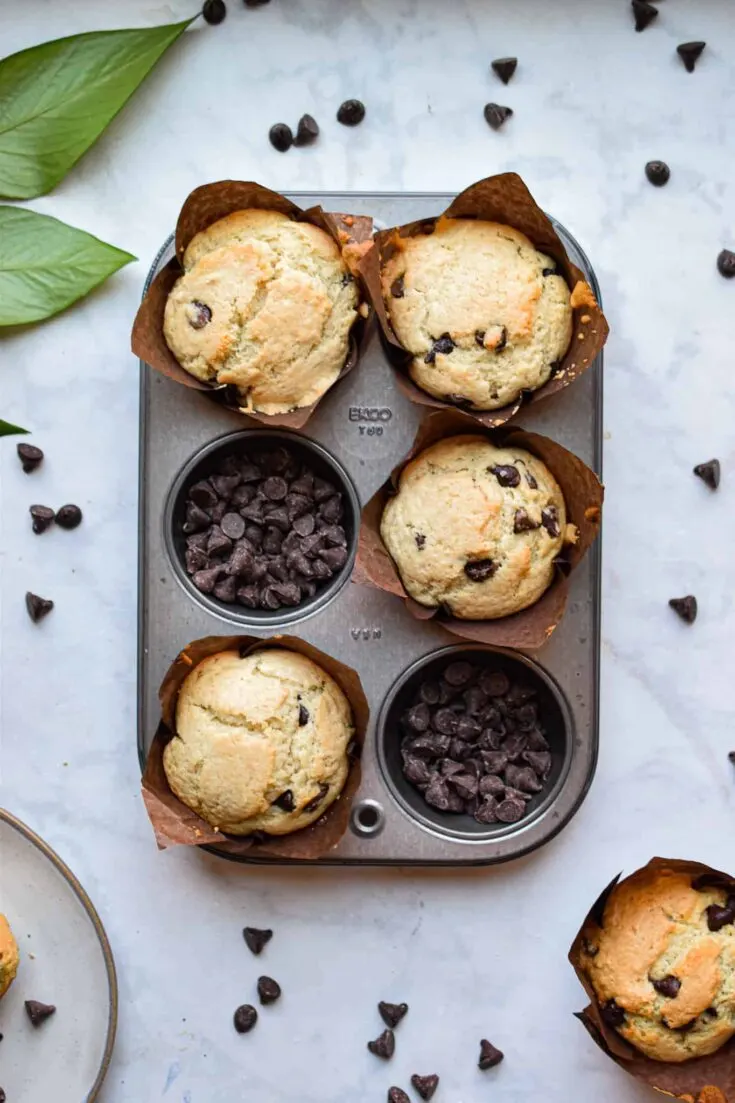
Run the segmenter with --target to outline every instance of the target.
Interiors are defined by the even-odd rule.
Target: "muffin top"
[[[184,681],[177,700],[176,734],[164,750],[164,768],[171,788],[178,798],[213,826],[232,835],[247,835],[257,830],[276,835],[288,834],[317,820],[338,797],[350,772],[346,749],[354,734],[351,709],[345,694],[330,675],[306,656],[284,649],[265,649],[241,658],[236,650],[222,651],[200,662]]]
[[[440,440],[408,463],[400,475],[398,493],[386,503],[381,522],[381,536],[411,597],[424,606],[445,606],[454,616],[466,619],[495,619],[518,611],[536,602],[554,578],[554,562],[568,536],[564,497],[553,475],[539,459],[521,448],[497,448],[485,436],[465,435]]]
[[[409,371],[417,385],[435,397],[480,410],[495,409],[516,401],[523,390],[536,390],[548,380],[568,349],[572,332],[570,291],[554,260],[538,251],[520,231],[492,221],[439,218],[432,234],[396,239],[394,255],[384,264],[381,274],[383,298],[396,336],[413,357]]]
[[[0,998],[4,996],[16,976],[19,964],[19,953],[17,944],[5,915],[0,914]]]
[[[167,344],[183,368],[201,381],[236,386],[243,410],[275,414],[315,403],[336,380],[345,364],[349,350],[349,333],[356,316],[359,294],[338,246],[325,231],[306,222],[295,222],[280,212],[252,209],[232,213],[194,236],[183,255],[184,272],[170,292],[164,312],[164,333]]]
[[[679,1062],[714,1052],[735,1034],[735,892],[716,887],[695,888],[691,876],[676,871],[643,869],[616,887],[605,904],[602,926],[590,921],[583,933],[581,964],[597,995],[604,1020],[636,1048],[655,1061]]]

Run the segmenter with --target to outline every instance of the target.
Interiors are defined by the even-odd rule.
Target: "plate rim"
[[[116,968],[110,942],[99,915],[86,891],[72,871],[48,843],[17,817],[4,808],[0,806],[0,820],[16,831],[40,851],[43,856],[47,858],[66,881],[78,899],[92,924],[102,951],[108,983],[109,1001],[109,1010],[105,1045],[100,1066],[94,1081],[86,1095],[85,1103],[94,1103],[98,1096],[111,1063],[117,1029],[119,1005],[119,993]]]

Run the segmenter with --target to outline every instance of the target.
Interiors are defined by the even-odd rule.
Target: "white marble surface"
[[[0,415],[30,426],[49,460],[31,479],[15,464],[13,439],[0,443],[0,523],[2,531],[2,801],[48,839],[74,868],[99,907],[116,952],[122,997],[119,1039],[104,1102],[236,1103],[377,1101],[415,1070],[442,1074],[441,1103],[473,1103],[494,1094],[506,1100],[645,1100],[649,1095],[603,1058],[571,1015],[584,1000],[564,955],[586,905],[611,876],[659,854],[695,858],[733,869],[735,778],[725,756],[734,746],[732,707],[735,559],[732,333],[735,284],[720,279],[713,264],[722,245],[734,246],[735,44],[731,4],[717,0],[664,0],[657,25],[635,35],[626,0],[495,0],[277,0],[255,11],[232,0],[226,25],[190,31],[57,192],[32,204],[136,253],[141,259],[63,317],[0,341]],[[541,853],[504,868],[470,873],[394,871],[248,871],[190,851],[157,854],[140,799],[135,745],[137,366],[128,350],[129,328],[147,266],[190,188],[224,176],[255,178],[283,189],[458,189],[489,172],[520,170],[542,204],[571,228],[596,265],[613,331],[606,356],[603,700],[600,763],[591,795],[571,825]],[[2,10],[2,53],[75,31],[168,21],[191,13],[193,1],[28,0]],[[246,1040],[231,1031],[230,1010],[251,996],[259,965],[244,949],[239,931],[244,922],[275,926],[276,936],[261,964],[284,985],[285,996]],[[373,1006],[380,997],[410,1002],[393,1064],[386,1068],[364,1050],[379,1027]],[[269,124],[309,110],[323,123],[317,146],[280,156],[265,140]],[[78,532],[31,536],[26,510],[33,501],[80,501],[86,522]],[[357,95],[367,103],[367,122],[353,132],[330,121],[341,99]],[[476,1040],[486,1034],[507,1052],[505,1064],[484,1077],[475,1070]],[[58,607],[40,628],[29,623],[22,601],[26,588],[54,597]],[[669,596],[696,592],[701,610],[695,627],[683,626],[665,606]],[[714,496],[689,471],[713,455],[724,461],[724,484]],[[684,72],[674,46],[691,38],[706,38],[708,48],[693,76]],[[511,104],[517,113],[501,134],[489,131],[481,116],[487,100]],[[487,73],[490,59],[517,53],[519,73],[507,89]],[[657,156],[671,163],[671,183],[656,191],[643,178],[643,163]]]

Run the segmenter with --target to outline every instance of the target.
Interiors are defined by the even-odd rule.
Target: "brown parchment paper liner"
[[[131,341],[133,353],[153,368],[169,378],[192,389],[211,393],[231,409],[266,425],[302,428],[321,401],[281,414],[267,414],[242,410],[238,404],[236,388],[203,383],[182,368],[167,345],[163,332],[163,317],[167,298],[176,281],[183,273],[181,262],[185,249],[196,234],[220,219],[238,210],[253,208],[278,211],[297,221],[309,222],[327,232],[339,246],[352,272],[360,279],[356,264],[372,238],[372,218],[365,216],[329,213],[317,206],[305,211],[282,195],[254,182],[224,180],[198,187],[187,198],[178,217],[175,234],[176,255],[153,280],[138,310],[132,330]],[[365,326],[363,318],[359,316],[352,327],[348,357],[336,383],[357,364]]]
[[[619,882],[619,874],[605,889],[590,910],[570,949],[569,959],[591,1002],[578,1016],[597,1045],[624,1070],[660,1093],[692,1103],[735,1103],[735,1038],[711,1055],[679,1063],[655,1061],[641,1054],[603,1021],[594,991],[582,968],[583,952],[583,932],[590,922],[601,925],[606,901]],[[655,872],[667,869],[691,875],[692,879],[706,875],[721,879],[726,885],[735,883],[732,877],[703,863],[655,857],[644,868]]]
[[[470,415],[487,428],[502,425],[518,412],[522,404],[536,402],[568,386],[588,369],[605,344],[609,330],[608,324],[583,273],[571,261],[550,220],[536,203],[520,176],[514,173],[505,173],[486,178],[468,187],[437,218],[474,218],[505,223],[523,232],[537,248],[555,259],[572,292],[573,330],[570,346],[557,372],[540,388],[521,397],[514,403],[494,410],[482,411],[466,410]],[[427,230],[434,220],[427,218],[376,233],[373,246],[358,264],[370,302],[377,317],[400,388],[412,402],[426,406],[451,409],[451,404],[436,398],[416,385],[407,372],[411,357],[393,331],[381,292],[380,272],[382,260],[390,258],[397,237],[409,237]]]
[[[353,754],[349,775],[340,796],[316,822],[288,836],[266,836],[263,841],[255,841],[250,837],[238,838],[215,830],[175,796],[169,786],[163,766],[163,751],[175,731],[175,715],[178,693],[188,674],[204,659],[224,650],[239,649],[243,655],[266,648],[287,648],[308,657],[330,674],[341,687],[351,704],[355,728],[355,741],[362,749],[369,718],[368,704],[358,674],[354,670],[301,639],[286,635],[278,635],[264,639],[246,635],[209,636],[193,641],[181,651],[170,667],[160,687],[161,721],[148,755],[142,782],[142,795],[160,850],[176,845],[215,845],[219,849],[235,855],[248,855],[253,858],[318,859],[335,847],[347,829],[351,805],[361,781],[360,753]]]
[[[566,545],[564,561],[551,585],[537,602],[525,610],[497,620],[473,621],[441,616],[441,625],[458,637],[500,646],[531,650],[539,649],[549,638],[565,611],[569,590],[568,574],[581,560],[599,532],[604,490],[595,474],[577,457],[550,438],[513,426],[487,434],[495,445],[521,447],[539,457],[555,476],[562,490],[567,508],[567,521],[576,525],[580,537],[575,545]],[[439,610],[422,606],[409,596],[380,535],[380,523],[385,503],[397,491],[400,474],[404,466],[420,452],[442,438],[462,434],[483,434],[483,429],[471,415],[455,410],[444,410],[426,415],[421,422],[411,450],[363,509],[353,581],[387,591],[403,598],[413,617],[424,621],[438,615]]]

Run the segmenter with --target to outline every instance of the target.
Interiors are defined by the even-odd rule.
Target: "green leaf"
[[[27,434],[28,430],[12,424],[0,419],[0,437],[21,434]]]
[[[192,20],[144,29],[93,32],[55,40],[11,55],[0,62],[0,197],[23,199],[45,194],[57,184],[100,135],[173,42],[177,40]]]
[[[28,210],[0,204],[0,326],[19,325],[41,320],[57,313],[85,295],[121,267],[138,258],[101,241],[93,236],[50,217]]]

